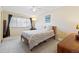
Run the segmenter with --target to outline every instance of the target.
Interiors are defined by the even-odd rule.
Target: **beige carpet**
[[[32,49],[34,50],[30,51],[29,50],[26,44],[20,40],[20,36],[16,37],[9,37],[4,39],[3,43],[0,43],[0,53],[56,53],[57,49],[57,43],[60,41],[57,40],[52,39],[54,38],[49,39],[45,42],[40,44],[34,48]]]

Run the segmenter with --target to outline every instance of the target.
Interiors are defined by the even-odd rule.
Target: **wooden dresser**
[[[62,41],[58,43],[57,48],[57,52],[60,53],[79,53],[79,41],[77,39],[76,41],[75,33],[73,33],[68,36]]]

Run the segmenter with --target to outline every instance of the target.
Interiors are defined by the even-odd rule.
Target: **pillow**
[[[35,28],[37,29],[35,30],[44,30],[44,28],[40,26],[39,26]]]
[[[52,26],[46,26],[46,28],[45,29],[49,31],[50,30],[52,30]]]

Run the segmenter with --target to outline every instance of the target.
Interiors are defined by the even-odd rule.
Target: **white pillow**
[[[39,26],[35,28],[37,29],[35,30],[44,30],[44,28],[40,26]]]
[[[52,26],[46,26],[46,28],[45,29],[49,31],[50,30],[52,30]]]

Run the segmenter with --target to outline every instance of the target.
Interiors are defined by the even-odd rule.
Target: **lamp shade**
[[[34,21],[36,21],[36,16],[34,14],[32,17],[33,22]]]
[[[77,23],[76,28],[77,29],[79,29],[79,25]]]

